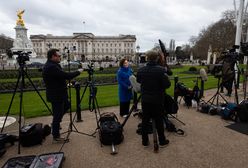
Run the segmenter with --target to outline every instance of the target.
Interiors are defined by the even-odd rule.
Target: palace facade
[[[65,58],[68,52],[68,48],[71,56],[74,61],[117,61],[124,57],[131,61],[135,61],[136,37],[135,35],[130,35],[108,36],[96,36],[91,33],[73,33],[73,36],[64,36],[42,35],[30,35],[30,39],[32,42],[34,50],[36,53],[37,57],[42,58],[46,58],[47,51],[51,48],[55,48],[59,49],[62,54],[63,54]]]

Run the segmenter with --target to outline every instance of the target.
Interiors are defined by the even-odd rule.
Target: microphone
[[[206,72],[204,68],[201,68],[200,71],[200,76],[203,81],[207,81],[208,77]]]
[[[141,88],[141,84],[137,82],[136,77],[133,75],[132,74],[129,78],[129,80],[132,86],[134,91],[138,93],[139,91],[140,93]]]

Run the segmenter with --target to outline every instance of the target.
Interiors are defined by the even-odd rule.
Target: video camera
[[[223,68],[227,68],[225,67],[227,66],[231,68],[233,67],[236,62],[241,60],[241,56],[243,55],[237,52],[236,53],[236,49],[239,49],[240,46],[238,45],[232,45],[234,46],[230,49],[221,53],[221,55],[218,59],[217,64],[211,65],[208,68],[210,73],[216,77],[220,77],[225,74],[222,74]],[[231,65],[232,67],[230,67]]]
[[[17,59],[16,57],[18,63],[21,64],[25,64],[26,61],[29,61],[30,54],[33,52],[31,52],[17,51],[12,53],[14,54],[12,55],[17,55]]]
[[[233,45],[232,49],[228,50],[228,52],[225,52],[224,57],[225,61],[229,60],[232,61],[240,61],[241,59],[241,54],[237,52],[236,53],[236,49],[238,49],[241,47],[238,45]]]

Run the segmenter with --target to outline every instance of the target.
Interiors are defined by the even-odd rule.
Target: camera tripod
[[[94,72],[93,65],[93,64],[89,65],[88,66],[89,69],[87,69],[88,75],[88,81],[86,83],[82,96],[81,96],[79,104],[80,104],[83,99],[84,96],[86,92],[87,88],[89,88],[89,100],[88,105],[90,112],[93,112],[94,110],[96,123],[96,128],[94,132],[88,136],[93,136],[94,138],[97,131],[100,127],[99,125],[98,118],[100,118],[100,111],[98,103],[96,96],[97,92],[97,87],[95,85],[93,77]]]
[[[25,68],[27,69],[25,61],[29,60],[28,55],[28,53],[24,53],[20,51],[16,53],[18,54],[17,61],[19,65],[18,73],[19,71],[18,77],[14,90],[6,115],[1,132],[2,133],[4,129],[4,127],[6,123],[7,118],[9,115],[12,104],[18,88],[19,82],[20,84],[20,95],[19,112],[19,121],[18,119],[19,126],[18,135],[19,133],[18,144],[18,154],[20,154],[20,139],[21,125],[21,121],[23,105],[23,90],[25,86],[25,75],[29,81],[47,108],[50,113],[52,113],[50,109],[35,86],[28,74]]]
[[[216,106],[220,105],[219,104],[219,96],[226,102],[224,103],[228,103],[228,102],[224,97],[222,94],[221,96],[220,89],[221,86],[220,85],[221,76],[217,76],[218,80],[217,86],[217,90],[215,94],[206,102],[209,103],[212,105],[214,105],[214,101],[216,100]]]
[[[124,127],[127,121],[131,115],[134,110],[135,112],[136,107],[137,109],[138,104],[141,99],[141,95],[139,95],[136,101],[133,102],[133,105],[129,111],[128,115],[127,116],[123,122],[121,126]],[[169,115],[176,120],[184,125],[187,125],[182,121],[180,120],[175,116],[171,114],[167,113]]]
[[[70,80],[68,81],[69,83],[68,87],[69,93],[69,101],[70,105],[69,112],[70,124],[69,122],[68,130],[66,132],[60,133],[63,134],[67,133],[66,139],[62,145],[59,151],[61,151],[64,145],[69,141],[69,137],[72,132],[78,133],[84,135],[95,137],[95,133],[91,134],[84,133],[79,131],[78,130],[74,124],[74,119],[75,121],[76,113],[73,118],[72,116],[71,101],[71,87],[72,85]],[[68,57],[68,70],[70,73],[70,52],[69,50],[67,51]],[[85,93],[88,83],[87,84],[86,86],[83,94]],[[79,104],[80,104],[82,98],[81,97]],[[65,50],[67,49],[65,46]]]

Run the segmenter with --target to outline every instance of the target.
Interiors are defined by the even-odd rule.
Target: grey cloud
[[[201,29],[216,21],[220,18],[222,12],[228,9],[233,9],[233,5],[232,1],[219,0],[217,1],[195,0],[147,0],[93,0],[89,1],[85,0],[42,0],[8,1],[2,0],[0,3],[0,23],[6,25],[0,27],[0,32],[10,36],[14,37],[14,29],[16,18],[16,10],[20,8],[26,10],[24,17],[25,22],[30,34],[41,34],[70,35],[74,32],[83,32],[81,31],[91,32],[97,35],[135,34],[137,37],[137,44],[139,44],[142,50],[146,50],[152,48],[159,38],[168,44],[171,38],[175,39],[177,44],[188,43],[188,39],[193,35],[197,35]],[[85,25],[82,24],[84,20]]]

